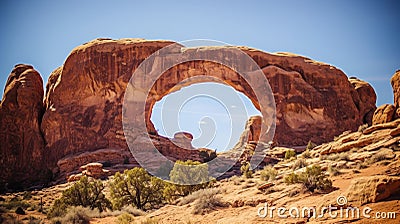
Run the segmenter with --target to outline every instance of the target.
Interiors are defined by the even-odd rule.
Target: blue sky
[[[69,53],[74,47],[98,37],[122,38],[135,37],[150,39],[165,39],[179,41],[191,39],[214,39],[234,45],[244,45],[270,52],[284,51],[304,55],[313,59],[329,63],[341,69],[349,76],[356,76],[371,83],[377,92],[379,105],[385,103],[393,103],[392,90],[389,82],[390,78],[400,66],[400,45],[398,40],[400,35],[400,9],[398,1],[327,0],[323,1],[316,0],[292,1],[285,0],[275,1],[217,1],[213,0],[195,1],[130,1],[126,0],[114,1],[97,0],[93,1],[16,1],[0,2],[0,28],[1,32],[0,51],[0,87],[4,87],[8,75],[16,63],[30,63],[42,74],[45,84],[50,73],[64,62]]]

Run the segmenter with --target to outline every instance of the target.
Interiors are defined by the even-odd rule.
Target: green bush
[[[148,174],[144,168],[139,168],[137,167],[130,170],[125,170],[123,174],[118,172],[114,175],[114,179],[110,183],[110,191],[114,207],[119,209],[126,205],[133,205],[139,209],[145,210],[153,208],[162,204],[163,200],[163,196],[164,182],[158,178],[152,176]]]
[[[194,183],[203,183],[211,181],[208,175],[208,166],[207,164],[203,164],[197,161],[193,161],[189,160],[184,162],[178,160],[174,165],[170,173],[170,179],[173,183],[181,185],[191,185]]]
[[[285,176],[284,181],[285,183],[289,184],[293,184],[301,182],[299,180],[299,175],[296,174],[292,172],[292,173],[289,174]]]
[[[301,157],[306,159],[311,158],[311,154],[310,150],[306,149],[303,153],[302,151]]]
[[[246,178],[252,178],[253,174],[253,172],[250,168],[250,164],[251,163],[247,162],[245,163],[241,166],[240,170],[242,174],[242,176],[244,176]]]
[[[215,181],[214,179],[208,176],[208,165],[195,161],[188,160],[184,162],[182,161],[176,161],[170,173],[170,177],[171,183],[166,184],[164,191],[164,196],[167,201],[171,203],[180,197],[186,196],[193,192],[212,186]],[[198,184],[191,184],[193,183],[200,183]]]
[[[310,140],[307,145],[306,148],[306,150],[310,150],[314,149],[317,145]]]
[[[134,221],[134,217],[131,215],[127,213],[122,213],[124,214],[119,215],[117,219],[117,224],[129,224],[133,222]]]
[[[182,206],[193,202],[203,197],[212,197],[219,194],[220,193],[220,189],[216,188],[208,188],[206,189],[201,189],[186,196],[180,199],[178,205]]]
[[[31,205],[23,200],[19,197],[14,197],[9,200],[4,201],[0,202],[0,207],[3,207],[8,210],[16,209],[16,208],[20,207],[24,209],[26,209],[31,206]]]
[[[141,216],[146,214],[147,213],[143,211],[132,206],[133,205],[129,205],[124,207],[120,210],[134,216]]]
[[[60,218],[57,218],[53,219],[54,224],[55,223],[60,223],[65,224],[63,223],[74,224],[89,224],[92,217],[96,216],[96,214],[93,214],[93,210],[81,206],[75,207],[73,206],[69,208],[68,209],[64,217]]]
[[[294,164],[292,165],[292,169],[295,170],[305,167],[308,165],[305,159],[301,158],[297,160],[296,160]]]
[[[266,181],[271,180],[271,181],[275,180],[276,175],[277,177],[278,171],[276,169],[271,166],[265,166],[263,170],[262,170],[260,174],[261,180],[265,180]]]
[[[299,174],[292,173],[286,176],[284,180],[285,182],[289,184],[298,183],[302,183],[309,191],[313,192],[317,189],[318,190],[324,190],[322,191],[331,190],[332,188],[332,180],[328,179],[327,175],[323,173],[320,166],[316,165],[314,165],[314,166],[306,168],[306,171]]]
[[[368,159],[367,159],[366,163],[371,164],[377,163],[377,162],[381,161],[386,160],[388,159],[386,154],[381,152],[378,152],[372,156]]]
[[[158,224],[159,222],[159,220],[155,218],[147,218],[147,219],[141,222],[140,224]]]
[[[367,124],[360,125],[358,128],[358,132],[362,132],[366,129],[368,128],[368,124],[366,123]]]
[[[287,150],[285,153],[285,159],[288,160],[294,157],[296,157],[296,152],[293,150]]]
[[[52,206],[48,214],[48,218],[64,216],[68,207],[73,206],[77,206],[88,207],[92,210],[96,208],[101,212],[107,208],[111,208],[111,204],[109,200],[105,196],[102,191],[103,191],[104,187],[103,183],[100,180],[90,179],[84,175],[81,179],[69,188],[63,191],[61,198],[57,199]]]
[[[192,213],[195,214],[202,214],[210,211],[216,208],[217,206],[222,207],[226,205],[226,204],[222,202],[221,197],[219,197],[220,190],[216,188],[210,188],[206,189],[202,189],[192,193],[182,198],[178,204],[179,205],[183,205],[188,204],[194,202],[194,205]]]
[[[328,166],[327,172],[332,176],[337,176],[341,174],[340,170],[336,167],[334,167],[330,165],[331,166]]]
[[[68,208],[68,205],[60,198],[61,199],[56,199],[53,204],[49,210],[48,214],[47,212],[47,216],[48,218],[63,217],[65,215]]]

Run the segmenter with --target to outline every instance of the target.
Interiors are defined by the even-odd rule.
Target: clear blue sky
[[[122,38],[135,37],[150,39],[165,39],[179,41],[198,38],[219,40],[234,45],[244,45],[270,52],[285,51],[299,54],[337,66],[349,76],[356,76],[371,83],[378,94],[378,105],[385,103],[392,103],[393,99],[389,80],[395,70],[400,68],[400,9],[398,1],[327,0],[279,1],[219,1],[213,0],[191,1],[130,1],[126,0],[112,1],[108,0],[84,1],[73,0],[65,1],[1,1],[0,14],[1,39],[0,44],[0,85],[3,89],[8,75],[16,63],[30,63],[42,74],[45,84],[52,70],[61,65],[74,47],[98,37]]]

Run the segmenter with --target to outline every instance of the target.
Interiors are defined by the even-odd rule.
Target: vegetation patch
[[[309,191],[314,192],[315,190],[326,191],[332,190],[332,182],[323,171],[322,171],[320,166],[316,165],[315,165],[311,167],[307,167],[305,172],[302,172],[298,174],[292,173],[286,176],[284,180],[286,184],[302,183]]]

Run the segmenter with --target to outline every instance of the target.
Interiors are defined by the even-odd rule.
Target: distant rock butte
[[[50,171],[46,169],[46,162],[44,149],[45,143],[40,130],[40,123],[44,110],[42,102],[43,98],[43,82],[40,75],[32,66],[19,64],[15,66],[8,78],[5,88],[3,98],[0,105],[0,183],[1,187],[18,188],[25,186],[33,181],[45,180],[52,177]]]
[[[2,143],[1,148],[1,177],[3,182],[8,183],[26,181],[32,183],[38,180],[45,181],[40,175],[31,175],[45,167],[64,178],[69,173],[90,162],[106,161],[109,157],[113,164],[122,164],[126,159],[120,154],[129,154],[124,133],[122,129],[122,102],[127,84],[136,68],[151,54],[164,47],[174,43],[170,41],[152,41],[140,39],[97,39],[73,49],[63,65],[52,72],[48,80],[44,101],[42,98],[43,92],[40,75],[29,66],[19,65],[13,70],[7,83],[0,110]],[[276,104],[277,119],[274,145],[305,145],[310,140],[317,143],[326,142],[346,130],[355,130],[363,123],[371,123],[372,115],[375,110],[376,95],[372,87],[367,83],[357,79],[350,79],[340,70],[330,65],[314,61],[308,58],[297,55],[285,53],[272,54],[245,47],[238,47],[252,58],[260,67],[271,85]],[[168,158],[207,161],[215,156],[212,151],[202,150],[187,150],[179,148],[168,139],[157,135],[154,127],[150,120],[151,110],[155,102],[171,92],[183,88],[178,84],[187,78],[200,74],[218,77],[251,99],[256,108],[261,108],[250,87],[237,73],[222,65],[205,61],[192,61],[175,66],[164,73],[154,85],[151,94],[147,97],[145,114],[148,130],[157,148]],[[252,129],[251,138],[259,137],[263,141],[263,135]],[[208,54],[214,48],[204,48],[201,54]],[[134,163],[133,156],[128,160]],[[185,85],[194,84],[189,81]],[[107,158],[100,157],[107,154]]]

